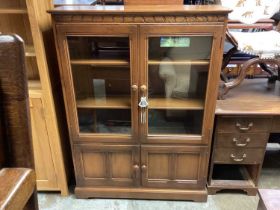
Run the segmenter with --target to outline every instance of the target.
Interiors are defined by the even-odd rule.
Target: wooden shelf
[[[245,187],[255,187],[254,182],[253,184],[252,180],[211,180],[211,187],[217,187],[227,189],[241,189]]]
[[[0,6],[0,14],[27,14],[27,9],[25,8],[7,8],[9,7],[5,8],[1,8]]]
[[[204,102],[203,100],[195,99],[186,99],[166,98],[149,98],[149,108],[152,109],[160,109],[179,110],[203,110],[204,108]]]
[[[34,46],[30,45],[25,45],[25,56],[28,57],[35,57],[36,56]]]
[[[112,97],[107,97],[103,99],[99,99],[89,98],[81,100],[77,100],[77,107],[80,108],[85,108],[104,109],[127,109],[131,108],[131,101],[130,97],[120,96],[110,96]]]
[[[129,61],[124,59],[75,59],[70,61],[72,65],[86,65],[103,66],[127,66],[129,65]]]
[[[153,60],[149,60],[148,63],[150,65],[161,65],[159,64],[168,65],[209,65],[210,61],[208,60],[183,60],[169,61]]]

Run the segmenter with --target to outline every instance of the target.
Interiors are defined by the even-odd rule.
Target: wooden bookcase
[[[52,82],[50,76],[55,78],[57,69],[55,60],[49,56],[55,56],[55,52],[53,46],[51,24],[51,20],[46,11],[52,8],[52,2],[48,0],[41,1],[29,0],[1,0],[0,9],[0,32],[7,34],[17,34],[22,38],[25,44],[26,66],[28,73],[28,80],[30,103],[30,107],[33,143],[35,156],[35,166],[37,178],[37,186],[39,190],[61,191],[62,195],[67,195],[68,191],[65,167],[63,155],[62,151],[63,141],[61,130],[59,130],[59,111],[56,109],[53,91],[56,92],[58,85]]]
[[[65,102],[75,170],[76,184],[75,193],[78,198],[101,197],[188,200],[206,201],[207,197],[206,182],[215,108],[223,49],[224,33],[226,28],[228,9],[218,6],[187,6],[178,5],[136,6],[112,6],[58,7],[51,11],[53,20]],[[176,79],[176,86],[172,85]]]

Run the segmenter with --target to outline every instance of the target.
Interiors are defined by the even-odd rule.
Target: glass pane
[[[201,133],[202,125],[203,111],[178,110],[161,110],[149,109],[148,120],[149,120],[149,124],[148,128],[150,134],[199,134]]]
[[[72,75],[75,93],[80,128],[80,132],[85,133],[131,133],[131,111],[130,82],[129,45],[129,37],[68,37],[69,50],[71,61]]]
[[[120,110],[116,109],[78,109],[80,132],[85,133],[112,133],[127,134],[131,133],[131,113],[129,109]]]
[[[151,115],[157,113],[161,120],[157,124],[154,120],[153,123],[149,121],[149,133],[166,134],[200,134],[202,127],[204,104],[206,93],[209,67],[211,54],[212,40],[212,36],[177,36],[175,37],[151,37],[149,40],[148,78],[149,94],[149,120],[152,120]],[[192,121],[192,125],[185,124]],[[180,117],[182,116],[186,117],[186,119]]]

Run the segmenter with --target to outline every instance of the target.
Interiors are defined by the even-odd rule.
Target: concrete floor
[[[116,199],[76,199],[73,194],[67,197],[62,197],[56,193],[39,193],[39,203],[40,209],[49,210],[85,210],[89,209],[104,210],[194,210],[198,209],[200,210],[204,209],[215,210],[252,210],[257,209],[258,200],[259,200],[258,196],[248,196],[239,192],[223,192],[213,196],[208,196],[208,201],[205,203],[200,203],[180,201],[156,201],[138,200]],[[264,164],[259,183],[259,188],[280,189],[280,145],[269,145],[266,154]]]

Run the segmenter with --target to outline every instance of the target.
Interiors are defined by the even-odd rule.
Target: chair
[[[239,74],[233,81],[228,81],[222,71],[221,77],[224,81],[223,88],[219,95],[219,99],[224,99],[225,95],[232,89],[240,85],[245,78],[250,66],[255,65],[260,65],[261,68],[268,73],[269,77],[268,82],[270,88],[275,84],[276,80],[280,80],[280,33],[274,30],[266,31],[249,32],[229,31],[226,32],[226,38],[233,46],[224,57],[222,68],[223,71],[233,55],[238,51],[246,54],[250,56],[250,59],[244,63],[240,70]],[[233,12],[229,16],[229,20],[237,20],[245,24],[247,29],[251,23],[253,28],[259,27],[254,23],[261,19],[266,19],[272,17],[273,14],[279,11],[280,4],[280,0],[221,0],[222,5],[233,9]],[[262,22],[261,26],[265,28],[266,25]]]
[[[0,119],[0,151],[2,155],[0,157],[0,176],[0,209],[11,210],[25,209],[26,210],[34,210],[38,209],[35,173],[33,169],[34,167],[32,143],[31,139],[30,118],[28,110],[28,102],[27,81],[25,69],[25,61],[24,48],[22,39],[15,35],[0,35]]]

